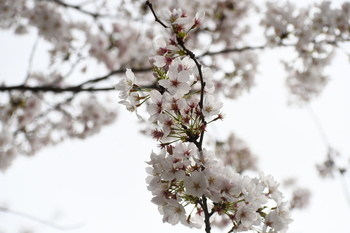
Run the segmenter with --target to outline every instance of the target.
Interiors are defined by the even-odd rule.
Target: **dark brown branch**
[[[22,85],[18,85],[16,86],[0,86],[0,92],[11,91],[15,90],[18,91],[22,91],[41,92],[52,92],[56,93],[71,92],[75,93],[84,92],[92,92],[111,91],[116,89],[112,87],[100,88],[83,88],[78,86],[68,87],[64,87],[44,86],[35,86],[37,87]]]
[[[155,21],[162,25],[164,28],[168,28],[168,26],[167,26],[160,20],[158,18],[154,11],[154,10],[152,5],[153,4],[148,1],[147,0],[145,4],[150,8],[150,9],[155,19]]]
[[[208,233],[212,232],[211,231],[211,227],[210,220],[211,214],[209,214],[208,209],[206,196],[205,198],[204,194],[202,198],[203,200],[203,204],[202,202],[203,206],[202,207],[204,212],[205,218],[204,220],[205,224],[206,228],[205,226],[205,231]]]
[[[203,110],[204,93],[205,85],[201,68],[201,65],[196,58],[195,54],[186,47],[183,40],[179,37],[177,37],[177,42],[186,53],[195,63],[199,73],[200,83],[201,83],[200,98],[199,106],[201,111]],[[203,130],[200,136],[200,139],[198,144],[195,145],[197,146],[200,153],[202,150],[202,146],[204,137],[204,133],[205,131]],[[205,126],[206,126],[206,122],[202,113],[202,121],[204,125]]]
[[[264,49],[267,47],[264,45],[260,46],[247,46],[240,48],[227,48],[219,51],[213,52],[206,52],[198,57],[210,56],[223,54],[235,52],[241,52],[251,50],[257,50]]]
[[[50,0],[48,1],[52,1],[56,3],[57,3],[57,4],[67,8],[71,8],[76,10],[84,14],[86,14],[92,16],[93,18],[104,17],[110,17],[110,15],[103,15],[98,13],[94,13],[86,10],[84,9],[79,5],[72,5],[67,3],[60,0]],[[45,0],[47,1],[49,0]]]
[[[177,35],[176,38],[179,45],[184,51],[195,63],[199,73],[199,77],[201,86],[200,95],[200,99],[199,106],[202,113],[203,107],[205,83],[203,78],[203,74],[201,69],[201,65],[199,62],[196,58],[195,54],[186,47],[183,39]],[[203,200],[199,202],[204,212],[205,216],[204,223],[205,221],[205,229],[206,233],[210,233],[211,232],[211,228],[210,219],[212,212],[210,215],[207,204],[207,199],[203,194],[202,199]],[[202,154],[202,147],[205,130],[204,129],[201,133],[199,142],[198,143],[195,139],[193,142],[196,146],[197,147],[200,154]],[[160,20],[159,20],[153,9],[152,4],[148,1],[146,1],[146,4],[150,9],[151,10],[156,22],[160,23],[164,28],[169,28]],[[202,114],[201,119],[205,127],[206,123],[203,113]],[[202,169],[206,169],[203,166]]]
[[[84,88],[85,85],[90,84],[101,82],[101,81],[106,80],[112,76],[112,75],[121,74],[125,73],[126,69],[121,69],[117,70],[114,70],[103,76],[86,81],[76,86],[64,87],[57,87],[48,85],[44,86],[30,86],[23,84],[24,85],[10,86],[0,86],[0,92],[13,91],[20,91],[43,92],[52,92],[56,93],[71,92],[75,93],[84,92],[96,92],[109,91],[116,90],[112,87],[100,88],[94,88],[92,87],[88,88]],[[144,68],[138,69],[133,69],[134,74],[135,73],[141,73],[148,72],[152,69],[148,67]]]
[[[229,233],[233,233],[235,229],[235,226],[234,226],[227,232]]]
[[[110,76],[118,74],[125,74],[126,70],[127,69],[121,69],[117,70],[114,70],[107,74],[103,76],[89,80],[84,82],[77,86],[81,87],[87,84],[91,83],[95,83],[108,79]],[[144,68],[136,69],[132,69],[133,73],[141,73],[148,72],[152,70],[152,68],[148,67]]]
[[[210,218],[214,213],[213,209],[209,214],[207,203],[207,198],[203,195],[201,200],[200,198],[198,202],[202,208],[204,212],[205,217],[205,221],[204,221],[206,226],[205,231],[208,233],[212,232],[211,231],[211,225],[209,219],[210,221]]]
[[[185,44],[184,40],[178,36],[177,37],[177,42],[186,53],[195,63],[199,73],[200,83],[201,83],[200,98],[199,106],[202,112],[203,107],[204,95],[205,84],[201,68],[201,65],[196,58],[195,54],[186,47]],[[154,11],[152,4],[148,1],[146,1],[146,4],[150,9],[151,10],[156,22],[160,23],[164,28],[168,28],[161,20],[160,21]],[[200,139],[198,143],[195,143],[201,153],[202,150],[202,146],[204,137],[204,133],[205,131],[203,130],[200,136]],[[206,123],[206,122],[203,115],[202,116],[202,121],[205,127]]]
[[[263,45],[259,46],[247,46],[239,48],[226,48],[222,50],[214,52],[210,52],[208,51],[198,56],[199,57],[210,56],[224,54],[228,53],[241,52],[252,50],[259,50],[269,48],[265,46],[267,45]],[[350,41],[350,39],[344,39],[344,41],[332,40],[323,40],[317,41],[313,40],[309,42],[316,44],[321,44],[323,43],[335,46],[335,47],[339,47],[338,44],[340,42],[346,42]],[[295,47],[296,45],[297,44],[292,44],[280,43],[275,46],[270,48],[281,47]]]

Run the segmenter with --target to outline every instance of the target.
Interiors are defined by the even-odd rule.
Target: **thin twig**
[[[315,112],[313,110],[310,104],[308,104],[307,107],[308,112],[312,119],[324,143],[327,147],[327,148],[331,148],[331,146],[326,133],[322,124]]]
[[[147,0],[145,4],[150,8],[150,9],[155,19],[155,21],[162,25],[164,28],[168,28],[168,26],[167,26],[160,20],[158,18],[154,11],[152,3],[151,3],[148,1]]]
[[[5,214],[10,214],[25,218],[30,220],[47,226],[53,228],[57,230],[66,231],[70,230],[74,230],[83,226],[83,224],[80,224],[72,226],[61,226],[47,220],[36,217],[28,214],[13,210],[8,209],[3,207],[0,207],[0,212],[7,213]]]
[[[34,57],[37,47],[40,37],[38,36],[35,41],[32,48],[28,61],[28,66],[27,68],[26,77],[24,81],[24,84],[28,82],[32,68],[33,61]]]
[[[22,85],[19,85],[15,86],[0,86],[0,92],[11,91],[15,90],[20,91],[42,92],[52,92],[56,93],[71,92],[75,93],[84,92],[94,92],[111,91],[116,89],[112,87],[98,88],[83,88],[78,86],[68,87],[64,87],[44,86],[35,86],[37,87]]]
[[[324,142],[324,143],[328,149],[329,150],[333,149],[328,139],[327,134],[317,115],[313,110],[310,104],[308,104],[307,107],[308,112],[316,126],[321,137]],[[343,173],[339,171],[339,166],[337,170],[338,170],[341,177],[340,177],[344,192],[345,195],[349,205],[350,207],[350,193],[348,187],[348,186],[345,181],[345,178]],[[334,161],[334,155],[331,154],[333,153],[329,153],[330,159]]]
[[[79,5],[72,5],[67,3],[60,0],[45,0],[48,1],[52,1],[58,4],[59,5],[60,5],[67,8],[71,8],[76,10],[82,13],[92,16],[94,18],[102,17],[106,17],[110,15],[104,15],[97,13],[90,12],[84,9]]]
[[[233,226],[228,232],[228,233],[232,233],[234,230],[235,226]]]
[[[349,206],[350,206],[350,194],[347,183],[346,184],[346,180],[344,174],[340,173],[340,178],[342,185],[345,195],[346,198]]]
[[[95,83],[108,79],[110,76],[118,74],[124,74],[126,71],[126,69],[118,69],[120,70],[115,70],[111,71],[107,74],[103,76],[97,78],[91,79],[80,84],[78,87],[81,87],[87,84],[91,83]],[[132,69],[133,71],[133,73],[142,73],[151,71],[152,68],[148,67],[144,68],[136,69]]]
[[[105,80],[111,77],[112,75],[125,73],[125,69],[121,69],[117,70],[114,70],[103,76],[86,81],[76,86],[65,87],[45,86],[35,86],[37,87],[29,86],[25,85],[25,84],[13,86],[0,86],[0,92],[11,91],[16,91],[14,90],[21,91],[42,92],[52,92],[56,93],[71,92],[75,93],[82,92],[96,92],[109,91],[116,90],[112,87],[100,88],[83,88],[86,84],[90,84],[97,83],[101,81]],[[142,73],[147,72],[151,70],[151,68],[145,67],[147,68],[135,69],[132,71],[135,73]]]
[[[257,50],[264,49],[267,47],[264,45],[260,46],[247,46],[239,48],[228,48],[218,51],[214,52],[210,52],[208,51],[204,53],[203,54],[198,56],[199,57],[210,56],[223,54],[237,52],[241,52],[251,50]]]
[[[198,58],[206,56],[210,56],[224,54],[228,53],[241,52],[253,50],[260,50],[265,49],[270,47],[266,47],[266,45],[261,45],[259,46],[247,46],[239,48],[226,48],[218,51],[212,52],[210,52],[208,51],[198,56]],[[336,47],[339,47],[337,43],[338,42],[337,40],[331,41],[327,40],[324,40],[320,41],[310,41],[310,42],[315,44],[319,44],[323,43],[332,45]],[[294,47],[297,45],[295,44],[289,44],[281,43],[275,46],[278,47]]]

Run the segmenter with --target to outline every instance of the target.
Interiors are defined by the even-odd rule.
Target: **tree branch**
[[[91,79],[80,84],[76,86],[64,87],[56,87],[48,85],[44,86],[36,86],[36,87],[25,85],[25,84],[13,86],[1,86],[0,84],[0,92],[20,91],[43,92],[52,92],[56,93],[71,92],[75,93],[82,92],[96,92],[109,91],[116,90],[112,87],[100,88],[94,88],[92,87],[88,88],[84,88],[85,85],[90,84],[96,83],[100,82],[109,78],[113,75],[119,74],[123,74],[125,73],[125,69],[120,69],[118,70],[114,70],[103,76],[96,78]],[[135,73],[141,73],[148,72],[152,69],[149,67],[145,67],[147,68],[133,69],[134,74]]]
[[[158,18],[154,11],[152,3],[151,3],[148,1],[147,0],[145,4],[150,8],[150,9],[155,19],[155,21],[162,25],[164,28],[168,28],[168,26],[167,26],[160,20]]]
[[[208,51],[198,56],[198,58],[200,57],[217,55],[224,54],[228,53],[241,52],[252,50],[259,50],[268,48],[265,46],[267,45],[261,45],[259,46],[247,46],[239,48],[227,48],[214,52],[210,52]],[[335,40],[333,41],[326,40],[316,41],[314,40],[309,42],[316,44],[325,43],[331,45],[338,46],[337,42],[342,42],[340,41]],[[297,45],[295,44],[290,44],[280,43],[275,46],[270,48],[283,47],[293,47]],[[349,41],[350,39],[349,40],[345,40],[345,41]]]
[[[107,74],[103,76],[89,80],[84,82],[77,86],[81,87],[87,84],[91,83],[95,83],[108,79],[110,76],[118,74],[125,74],[126,70],[127,69],[121,69],[117,70],[114,70]],[[134,73],[142,73],[151,71],[153,69],[150,67],[145,67],[147,68],[133,69],[132,69]]]
[[[112,87],[100,88],[83,88],[79,86],[68,87],[64,87],[44,86],[37,86],[37,87],[22,85],[19,85],[15,86],[0,86],[0,92],[11,91],[15,90],[20,91],[42,92],[52,92],[56,93],[71,92],[75,93],[84,92],[92,92],[111,91],[116,89]]]
[[[205,85],[201,68],[201,65],[196,58],[195,54],[186,47],[183,40],[179,37],[177,37],[177,41],[178,43],[186,53],[195,63],[199,73],[200,83],[201,83],[200,98],[199,106],[201,111],[203,110],[204,93]],[[202,146],[204,137],[204,133],[205,131],[203,130],[200,136],[200,139],[198,144],[197,145],[199,151],[201,152],[202,150]],[[202,119],[201,119],[205,127],[207,123],[204,118],[203,113],[202,115]]]
[[[212,232],[211,231],[211,229],[210,218],[211,216],[208,211],[207,200],[205,196],[203,194],[202,200],[203,198],[203,205],[202,207],[204,212],[205,218],[204,220],[205,224],[206,228],[205,226],[205,231],[208,233]]]
[[[32,68],[34,56],[37,48],[37,46],[39,42],[40,37],[38,36],[35,41],[31,50],[28,61],[28,65],[25,79],[24,83],[26,83],[28,80],[29,79]]]
[[[57,4],[67,8],[71,8],[76,10],[84,14],[86,14],[92,16],[94,18],[103,17],[107,17],[110,15],[104,15],[97,13],[90,12],[86,10],[84,10],[81,6],[77,5],[72,5],[64,2],[60,0],[44,0],[47,1],[51,1],[56,3]]]
[[[247,46],[240,48],[228,48],[218,51],[214,52],[210,52],[208,51],[197,57],[201,57],[208,56],[217,55],[229,53],[236,52],[241,52],[251,50],[255,50],[264,49],[267,47],[264,45],[260,46]]]
[[[205,83],[203,78],[203,74],[201,69],[201,65],[197,59],[194,53],[185,46],[185,43],[183,39],[175,33],[178,45],[183,49],[186,54],[187,55],[194,61],[198,70],[201,87],[200,92],[200,98],[199,105],[201,112],[202,112],[203,108],[204,95]],[[204,223],[205,221],[205,229],[206,233],[210,233],[211,231],[211,226],[210,219],[211,215],[208,210],[207,202],[207,198],[203,195],[202,198],[202,202],[199,202],[204,212],[205,216]],[[205,130],[203,129],[200,136],[199,142],[195,141],[193,142],[196,146],[197,147],[200,154],[201,156],[202,154],[202,147]],[[169,28],[160,20],[159,20],[153,9],[153,8],[152,4],[148,1],[146,1],[146,5],[149,7],[153,14],[156,22],[160,23],[164,28]],[[204,127],[205,127],[207,123],[206,122],[203,113],[202,113],[201,118]],[[206,168],[202,167],[203,171]]]
[[[1,207],[0,208],[0,212],[7,213],[5,214],[10,214],[22,217],[30,220],[47,226],[55,229],[58,230],[64,231],[76,229],[82,227],[82,224],[77,225],[73,226],[61,226],[47,220],[43,219],[33,216],[17,211],[11,210],[7,208]]]

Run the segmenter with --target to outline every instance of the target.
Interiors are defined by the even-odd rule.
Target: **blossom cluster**
[[[151,48],[155,35],[167,35],[167,31],[151,26],[152,14],[139,0],[131,0],[121,5],[114,1],[46,1],[24,0],[0,0],[0,29],[12,31],[18,36],[28,33],[38,35],[38,40],[34,43],[28,68],[23,81],[24,86],[41,88],[41,92],[13,88],[7,89],[8,83],[0,83],[1,99],[0,106],[3,110],[0,126],[0,134],[9,135],[13,143],[1,143],[0,155],[6,157],[3,153],[12,145],[17,146],[16,153],[31,154],[35,153],[45,146],[73,137],[85,138],[98,130],[103,126],[115,119],[115,106],[111,107],[98,99],[92,89],[106,85],[111,89],[114,78],[120,78],[127,67],[142,73],[138,79],[145,87],[155,85],[148,59],[156,51]],[[237,0],[197,0],[191,1],[153,0],[154,10],[180,8],[187,10],[173,12],[163,11],[160,18],[170,28],[177,24],[174,29],[192,50],[196,52],[198,61],[215,72],[206,68],[202,69],[204,79],[206,92],[212,94],[220,93],[227,98],[235,99],[254,86],[258,63],[258,54],[256,49],[261,49],[265,38],[272,47],[291,47],[297,50],[295,62],[284,65],[288,72],[287,85],[297,101],[309,101],[320,93],[329,81],[325,73],[326,67],[331,61],[334,49],[349,41],[349,3],[344,3],[336,8],[329,1],[307,8],[299,9],[291,3],[283,4],[267,3],[261,24],[266,30],[258,44],[247,44],[246,38],[251,32],[251,17],[261,5],[254,4],[252,0],[241,1]],[[169,40],[157,40],[159,50],[157,56],[152,57],[151,65],[159,68],[175,59],[172,54],[179,55],[183,49],[176,44],[176,37]],[[22,107],[18,107],[18,102],[26,102],[27,98],[31,99],[40,98],[41,106],[34,115],[24,116]],[[197,67],[190,67],[190,78],[186,83],[192,87],[188,94],[194,99],[200,99],[193,94],[199,90],[198,71]],[[84,117],[89,99],[94,99],[101,107],[98,117]],[[36,62],[36,48],[48,48],[46,69],[43,73],[42,61]],[[68,88],[76,85],[80,87],[86,87],[92,90],[84,90],[83,99],[76,100],[77,92],[70,96]],[[22,117],[28,123],[26,128],[37,129],[22,134],[15,122]],[[131,91],[136,98],[123,100],[132,109],[146,99],[137,99],[139,94]],[[190,59],[178,56],[175,62],[181,66],[185,63],[194,63]],[[213,95],[203,98],[203,103],[210,103],[214,105],[217,100]],[[50,93],[46,86],[63,88],[61,92]],[[207,17],[205,26],[200,28],[202,13],[195,15],[203,11]],[[77,84],[82,77],[87,77],[90,72],[94,74],[90,80]],[[59,131],[53,137],[47,127],[55,126]],[[158,93],[163,94],[162,88],[157,88]],[[95,107],[88,111],[92,116],[94,111]],[[184,71],[180,79],[187,78]],[[8,112],[13,120],[9,123]],[[188,29],[192,36],[187,38]],[[28,143],[28,138],[36,138]],[[197,21],[187,20],[194,17]],[[186,87],[181,88],[185,93]],[[68,110],[74,113],[67,114]]]
[[[235,172],[242,174],[244,172],[250,170],[257,170],[257,158],[253,154],[250,149],[244,141],[232,133],[231,133],[226,141],[215,141],[215,152],[217,156],[222,160],[225,166],[229,166],[233,168]]]
[[[250,50],[246,51],[243,50],[239,53],[226,53],[222,54],[217,52],[221,50],[246,46],[244,39],[251,29],[246,20],[254,10],[254,5],[252,1],[240,1],[236,0],[228,1],[223,1],[219,0],[211,1],[206,0],[204,1],[193,1],[195,7],[188,7],[188,2],[184,1],[172,2],[174,1],[166,1],[161,4],[154,4],[156,8],[160,6],[171,9],[176,8],[186,9],[186,15],[190,17],[195,17],[196,13],[201,11],[205,11],[206,18],[206,22],[205,26],[199,30],[194,31],[186,43],[193,48],[199,50],[202,55],[199,59],[208,67],[213,67],[213,69],[221,72],[215,72],[213,78],[216,88],[216,93],[219,93],[230,99],[236,99],[241,96],[244,92],[249,91],[255,84],[255,77],[257,72],[258,62],[258,54],[254,51]],[[209,55],[211,59],[206,59]],[[234,67],[231,69],[226,69],[229,67]],[[211,37],[207,38],[209,34]]]
[[[47,4],[39,2],[35,2],[36,6],[30,11],[26,11],[24,15],[26,17],[29,19],[29,24],[34,25],[38,30],[39,34],[45,39],[49,41],[53,40],[55,41],[54,46],[54,51],[58,51],[66,54],[70,52],[69,51],[70,42],[72,39],[71,32],[72,26],[65,20],[61,14],[53,4]]]
[[[331,8],[331,1],[325,1],[316,5],[313,7],[309,7],[298,9],[295,4],[288,2],[284,4],[267,3],[267,8],[265,16],[260,23],[265,27],[265,34],[269,45],[273,47],[278,46],[286,46],[295,45],[297,55],[294,62],[285,62],[285,67],[288,74],[286,82],[292,96],[296,101],[307,102],[319,95],[329,80],[324,71],[325,67],[329,65],[333,57],[335,45],[339,46],[350,39],[350,2],[343,2],[340,8]]]
[[[40,94],[34,95],[14,93],[10,96],[11,105],[7,105],[0,101],[0,170],[6,170],[11,164],[18,154],[27,155],[32,155],[36,153],[41,149],[47,146],[56,144],[67,138],[85,138],[99,132],[103,126],[112,123],[116,117],[116,113],[107,109],[98,103],[99,100],[92,98],[88,101],[83,101],[80,103],[71,102],[66,104],[56,104],[54,107],[48,106],[42,101]],[[77,111],[72,104],[78,104],[82,107]]]
[[[188,50],[184,47],[182,40],[188,35],[185,31],[186,26],[189,22],[188,18],[184,16],[181,9],[177,9],[172,12],[168,11],[163,11],[165,22],[170,24],[173,28],[175,37],[170,37],[167,41],[163,39],[158,40],[158,55],[154,56],[149,59],[153,67],[153,73],[156,80],[155,88],[145,88],[136,84],[134,73],[128,69],[125,77],[114,87],[120,91],[119,97],[123,100],[119,102],[127,107],[128,110],[137,112],[137,108],[148,100],[147,112],[149,113],[149,121],[159,125],[149,133],[155,138],[165,144],[176,140],[195,142],[206,129],[207,124],[222,118],[220,110],[223,105],[214,93],[215,87],[212,79],[213,73],[207,68],[201,69],[188,54]],[[190,28],[195,28],[203,18],[203,12],[198,14]],[[142,96],[141,92],[147,92],[148,94]],[[208,123],[204,118],[210,119]]]
[[[175,225],[180,222],[186,226],[195,227],[202,227],[204,217],[203,202],[203,196],[211,200],[209,211],[210,215],[229,218],[233,228],[236,232],[261,229],[263,233],[269,231],[274,232],[286,230],[288,225],[291,221],[289,210],[287,203],[282,201],[283,196],[278,189],[278,183],[270,176],[266,176],[262,175],[258,178],[251,178],[247,176],[242,176],[215,158],[214,152],[204,150],[200,153],[193,143],[178,143],[173,147],[171,151],[164,149],[158,154],[152,153],[148,171],[150,175],[148,178],[148,188],[154,196],[152,202],[158,205],[164,221]]]
[[[0,144],[0,157],[13,159],[16,156],[7,156],[5,152],[11,147],[14,155],[21,154],[33,154],[48,145],[52,145],[72,137],[84,138],[92,134],[115,119],[115,108],[108,105],[103,101],[98,101],[92,90],[86,95],[78,95],[86,100],[76,98],[77,92],[72,95],[64,94],[64,88],[74,86],[81,76],[86,76],[93,68],[90,64],[98,64],[97,70],[104,72],[105,78],[80,87],[86,87],[102,86],[107,79],[112,79],[128,66],[145,71],[149,71],[148,57],[156,51],[151,49],[155,34],[167,34],[163,31],[150,26],[149,17],[150,11],[144,11],[144,5],[137,1],[129,1],[133,6],[121,5],[105,1],[97,1],[82,3],[65,1],[4,0],[0,0],[0,30],[11,30],[18,36],[29,33],[38,35],[38,39],[33,46],[27,72],[23,82],[24,86],[42,88],[41,92],[36,92],[21,90],[8,91],[9,95],[1,93],[1,98],[0,106],[3,111],[0,126],[1,135],[7,135],[12,139]],[[201,15],[197,15],[197,22],[190,22],[187,17],[181,17],[177,20],[190,29],[193,25],[191,39],[185,42],[193,48],[208,48],[208,52],[212,52],[211,45],[221,49],[224,41],[225,46],[232,47],[237,44],[242,44],[243,35],[248,32],[247,27],[239,22],[248,16],[249,9],[252,5],[251,1],[234,1],[226,3],[220,0],[214,1],[194,1],[190,3],[194,7],[188,7],[188,2],[182,1],[176,2],[167,0],[155,5],[156,11],[160,5],[164,8],[186,7],[186,15],[195,17],[196,12],[205,10],[209,18],[205,30],[193,30],[199,27]],[[223,74],[216,73],[211,82],[206,81],[206,91],[211,92],[216,85],[218,93],[222,91],[228,98],[236,98],[245,90],[250,88],[254,82],[254,75],[257,63],[250,59],[256,57],[248,54],[247,59],[235,54],[227,54],[227,61],[231,57],[237,72],[229,71]],[[48,48],[48,67],[45,71],[36,69],[36,49],[42,47]],[[28,99],[37,99],[41,107],[36,109],[34,114],[25,116],[24,105],[18,106],[17,102],[26,103]],[[214,67],[218,70],[225,66],[220,60],[220,56],[214,56],[208,66]],[[151,86],[154,79],[149,72],[139,77],[145,85]],[[93,111],[86,104],[92,99],[96,100],[96,105],[100,105],[100,110]],[[199,39],[204,35],[209,36],[208,32],[215,36],[209,44],[207,40]],[[216,100],[207,96],[203,103],[215,105]],[[45,87],[61,88],[62,92],[51,93]],[[163,11],[162,18],[170,17],[172,13]],[[204,69],[204,78],[214,75]],[[16,123],[26,121],[26,130]],[[169,41],[159,47],[172,46]],[[6,90],[7,84],[2,82],[0,87]],[[212,115],[214,111],[207,106]],[[49,130],[52,126],[56,130]],[[3,170],[9,166],[2,166]],[[140,16],[145,19],[140,21]]]
[[[323,162],[316,165],[316,167],[321,177],[326,178],[333,177],[337,174],[344,175],[349,171],[350,167],[350,161],[348,157],[349,156],[345,156],[338,151],[331,147],[329,147],[328,150],[327,155]]]
[[[189,36],[189,32],[201,24],[204,16],[204,12],[198,12],[194,20],[190,20],[180,8],[172,11],[166,10],[162,12],[162,26],[171,29],[171,35],[167,38],[158,40],[157,55],[149,59],[153,67],[153,74],[156,81],[152,87],[144,87],[138,84],[134,73],[128,68],[125,77],[114,87],[119,91],[120,103],[126,106],[128,110],[136,113],[141,118],[138,108],[143,104],[147,104],[148,121],[152,124],[149,134],[160,143],[160,153],[152,152],[147,171],[150,175],[147,179],[148,187],[153,196],[152,202],[157,204],[164,221],[174,225],[180,222],[186,226],[199,228],[205,223],[207,229],[211,222],[210,217],[220,216],[230,219],[233,231],[239,231],[256,230],[262,232],[274,232],[285,231],[291,221],[289,210],[287,204],[278,188],[278,183],[270,176],[263,176],[254,179],[241,175],[215,158],[215,154],[203,148],[203,137],[208,124],[223,118],[220,111],[223,105],[215,93],[215,86],[213,80],[213,74],[209,68],[202,68],[195,56],[185,45],[185,41]]]

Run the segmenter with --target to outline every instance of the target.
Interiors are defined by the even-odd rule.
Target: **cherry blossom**
[[[167,56],[169,63],[161,62],[166,60],[159,57],[151,58],[154,71],[154,77],[159,85],[150,90],[134,83],[133,71],[127,70],[125,79],[120,82],[117,86],[120,91],[121,103],[134,112],[146,102],[149,122],[155,125],[149,134],[160,143],[160,152],[151,152],[151,160],[146,163],[150,166],[146,169],[149,175],[147,179],[148,187],[153,196],[152,202],[159,206],[159,212],[163,217],[163,221],[174,225],[178,223],[191,227],[200,227],[205,223],[207,232],[210,232],[210,215],[227,216],[231,221],[234,231],[245,231],[260,227],[264,232],[267,228],[278,231],[284,231],[291,221],[288,210],[286,209],[282,194],[278,189],[279,184],[270,176],[261,175],[261,177],[252,179],[235,172],[232,167],[225,167],[222,161],[217,160],[214,152],[202,148],[203,138],[207,125],[221,118],[219,113],[223,105],[213,91],[214,87],[211,83],[212,73],[209,68],[202,68],[196,59],[183,43],[183,29],[179,30],[179,26],[171,28],[177,39],[173,44],[183,51],[184,55],[163,53],[163,57]],[[170,23],[183,23],[186,17],[181,10],[177,9],[172,12],[166,10],[164,14]],[[206,92],[204,80],[208,81],[209,87]],[[198,213],[189,212],[186,207],[190,207]],[[275,203],[271,205],[266,205],[269,201]],[[133,105],[131,98],[137,100]],[[211,211],[207,206],[211,205]],[[125,96],[129,97],[127,102]]]
[[[258,70],[258,51],[266,49],[294,49],[294,56],[282,59],[286,73],[285,82],[290,94],[290,103],[306,104],[320,95],[330,81],[327,70],[337,50],[348,55],[350,3],[344,2],[338,6],[328,1],[301,8],[290,2],[267,3],[263,6],[252,1],[223,1],[219,0],[187,1],[153,1],[149,9],[138,1],[133,0],[121,5],[114,1],[75,3],[63,1],[0,0],[0,28],[21,35],[34,32],[38,38],[34,45],[27,72],[21,85],[9,85],[5,82],[0,84],[1,95],[0,100],[0,170],[6,170],[19,154],[33,155],[43,148],[59,143],[68,138],[86,138],[97,133],[116,119],[114,92],[112,104],[97,93],[113,90],[112,83],[119,92],[119,103],[125,106],[128,111],[136,113],[146,126],[146,135],[153,137],[159,145],[159,151],[152,152],[147,171],[149,175],[147,179],[148,188],[153,196],[152,202],[157,205],[164,221],[174,225],[179,223],[191,227],[208,227],[209,219],[218,218],[222,225],[231,224],[233,232],[253,230],[260,232],[285,232],[291,220],[288,204],[284,200],[279,184],[272,176],[262,174],[258,177],[245,176],[246,170],[256,170],[256,160],[246,144],[235,136],[231,137],[214,151],[206,148],[210,143],[205,135],[210,133],[208,125],[223,119],[221,98],[236,99],[246,92],[253,91]],[[332,176],[336,172],[343,174],[348,168],[338,164],[331,151],[325,161],[317,167],[322,176]],[[246,38],[252,35],[251,16],[259,15],[262,32],[258,41],[249,42]],[[35,67],[36,47],[45,47],[47,51],[47,69]],[[306,190],[293,193],[291,208],[300,208],[305,205],[308,195]]]
[[[204,18],[205,14],[205,13],[204,11],[200,11],[196,13],[195,18],[195,22],[193,27],[192,25],[192,28],[198,26],[200,27]]]
[[[207,193],[208,182],[205,171],[194,171],[189,178],[188,176],[184,178],[184,185],[186,189],[186,193],[195,197],[200,197]]]
[[[184,207],[176,201],[171,199],[167,201],[167,203],[163,208],[164,215],[163,220],[163,222],[167,222],[173,225],[175,225],[179,222],[186,222],[186,218],[185,211]]]
[[[126,74],[126,78],[122,79],[115,87],[115,89],[120,91],[119,98],[123,99],[127,99],[130,94],[130,90],[134,87],[135,80],[135,76],[133,72],[129,69],[127,69]]]
[[[190,78],[189,73],[187,70],[183,70],[179,72],[178,71],[178,67],[176,63],[174,62],[169,68],[169,79],[162,79],[158,81],[159,85],[160,85],[167,89],[171,95],[172,94],[175,98],[181,97],[189,92],[190,88],[190,86],[188,82]]]
[[[205,95],[204,99],[203,110],[203,115],[207,117],[220,114],[219,113],[221,108],[222,108],[223,104],[221,101],[215,99],[213,95]]]
[[[156,27],[147,21],[153,14],[137,1],[130,1],[134,5],[132,13],[129,8],[111,2],[98,8],[91,2],[76,5],[61,1],[3,0],[0,9],[0,28],[21,34],[38,33],[38,43],[47,45],[49,68],[44,71],[30,68],[23,84],[27,95],[33,95],[33,85],[41,90],[40,98],[44,103],[37,114],[43,121],[30,121],[30,125],[42,124],[55,125],[50,114],[46,114],[49,105],[53,111],[66,118],[64,111],[80,108],[78,100],[70,104],[75,97],[68,97],[70,90],[89,92],[84,98],[91,99],[95,94],[93,90],[106,84],[111,87],[108,81],[114,78],[122,78],[122,73],[128,68],[144,73],[137,78],[145,86],[153,86],[155,81],[151,73],[148,61],[151,56],[151,67],[164,68],[165,73],[157,73],[157,81],[169,87],[171,94],[178,91],[177,95],[190,94],[188,86],[192,86],[194,91],[200,90],[198,70],[180,45],[178,39],[186,41],[186,46],[196,51],[198,60],[206,65],[202,68],[205,93],[223,94],[226,98],[237,98],[254,87],[256,75],[258,71],[258,54],[256,49],[263,49],[264,36],[271,47],[294,47],[297,54],[285,62],[285,67],[288,72],[286,82],[291,94],[290,101],[300,103],[309,102],[320,94],[329,82],[329,78],[325,72],[333,57],[336,48],[347,49],[342,45],[348,41],[349,3],[343,3],[339,6],[326,2],[303,8],[296,7],[293,3],[266,4],[262,9],[261,25],[265,30],[265,34],[258,46],[246,43],[245,38],[250,33],[248,19],[259,7],[252,1],[234,1],[225,3],[221,1],[209,1],[193,2],[189,5],[183,1],[170,1],[154,2],[154,10],[160,13],[160,18],[168,27],[165,31],[160,27]],[[93,69],[90,64],[97,64],[97,69],[105,73],[99,77],[92,77],[89,81],[78,84],[74,81]],[[68,131],[72,128],[61,123],[60,139],[78,134]],[[175,72],[167,73],[170,66],[174,66],[177,61],[179,69],[183,71],[180,76],[174,76]],[[1,106],[17,106],[7,98],[2,98]],[[12,111],[27,124],[29,117],[24,117],[21,111]],[[1,84],[0,89],[4,92],[11,92],[6,84]],[[102,102],[98,102],[111,112],[115,110]],[[13,127],[9,131],[17,137],[17,129]],[[131,109],[133,100],[128,100],[123,96]],[[147,20],[139,24],[140,15]],[[235,68],[227,70],[228,62]],[[178,33],[169,36],[169,30]],[[56,98],[52,98],[52,89]],[[59,143],[55,141],[46,145]],[[152,49],[152,43],[157,46]],[[38,128],[46,128],[42,125]]]

